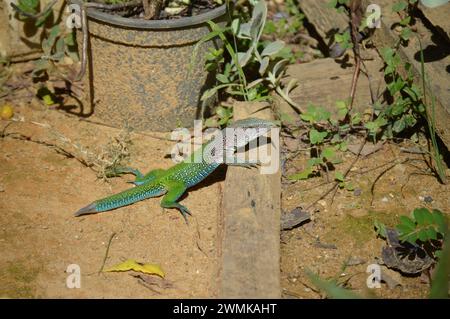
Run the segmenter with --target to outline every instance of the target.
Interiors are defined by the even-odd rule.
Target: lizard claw
[[[189,225],[189,224],[188,220],[187,215],[192,216],[192,215],[189,210],[185,207],[181,205],[180,206],[179,208],[182,215],[187,225]]]

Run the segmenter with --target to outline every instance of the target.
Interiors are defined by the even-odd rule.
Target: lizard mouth
[[[91,204],[82,208],[75,213],[74,214],[75,218],[76,217],[83,215],[91,214],[93,213],[97,213],[96,209],[96,205],[95,203],[91,203]]]

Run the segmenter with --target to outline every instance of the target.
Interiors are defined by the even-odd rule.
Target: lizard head
[[[238,148],[245,146],[251,142],[266,134],[273,128],[278,126],[276,122],[272,121],[255,118],[246,118],[248,119],[239,120],[232,123],[231,125],[227,126],[226,131],[230,130],[231,134],[227,134],[226,143],[226,149],[230,151],[235,150]]]

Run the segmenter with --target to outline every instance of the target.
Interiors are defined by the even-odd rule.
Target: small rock
[[[430,196],[428,195],[424,197],[423,201],[426,203],[431,203],[433,200],[434,199]]]
[[[386,196],[382,198],[381,201],[385,203],[389,201],[389,200]]]
[[[0,184],[0,192],[4,192],[5,190],[4,186]]]
[[[281,216],[281,229],[284,230],[291,229],[297,226],[298,226],[304,222],[311,220],[311,215],[307,212],[302,210],[301,207],[297,207],[290,212],[288,213],[283,213]]]
[[[387,284],[389,288],[389,289],[393,289],[397,287],[398,286],[403,286],[402,278],[400,274],[399,273],[395,271],[390,269],[383,265],[382,267],[381,265],[381,280]]]
[[[324,207],[326,206],[326,201],[324,200],[319,200],[317,203]]]
[[[273,19],[275,22],[279,20],[284,18],[288,18],[290,16],[287,13],[283,12],[277,12],[273,15]],[[278,0],[274,1],[277,2],[279,4],[280,4],[283,2]]]
[[[354,192],[352,193],[356,196],[360,196],[362,193],[362,189],[358,188],[355,188]]]
[[[346,262],[346,266],[355,266],[365,264],[367,261],[364,259],[357,257],[351,256]]]

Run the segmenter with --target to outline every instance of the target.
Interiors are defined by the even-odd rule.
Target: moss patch
[[[6,263],[5,267],[1,266],[0,269],[0,297],[13,298],[32,298],[36,297],[36,286],[35,282],[40,270],[40,266],[31,265],[23,260],[14,260],[16,261]]]
[[[350,215],[346,215],[342,220],[336,223],[334,229],[323,236],[325,240],[340,243],[338,242],[344,241],[348,242],[349,239],[359,247],[369,240],[376,238],[376,233],[374,229],[374,224],[375,220],[385,224],[387,226],[392,227],[397,225],[400,214],[396,212],[381,212],[369,211],[368,216],[354,217]]]

